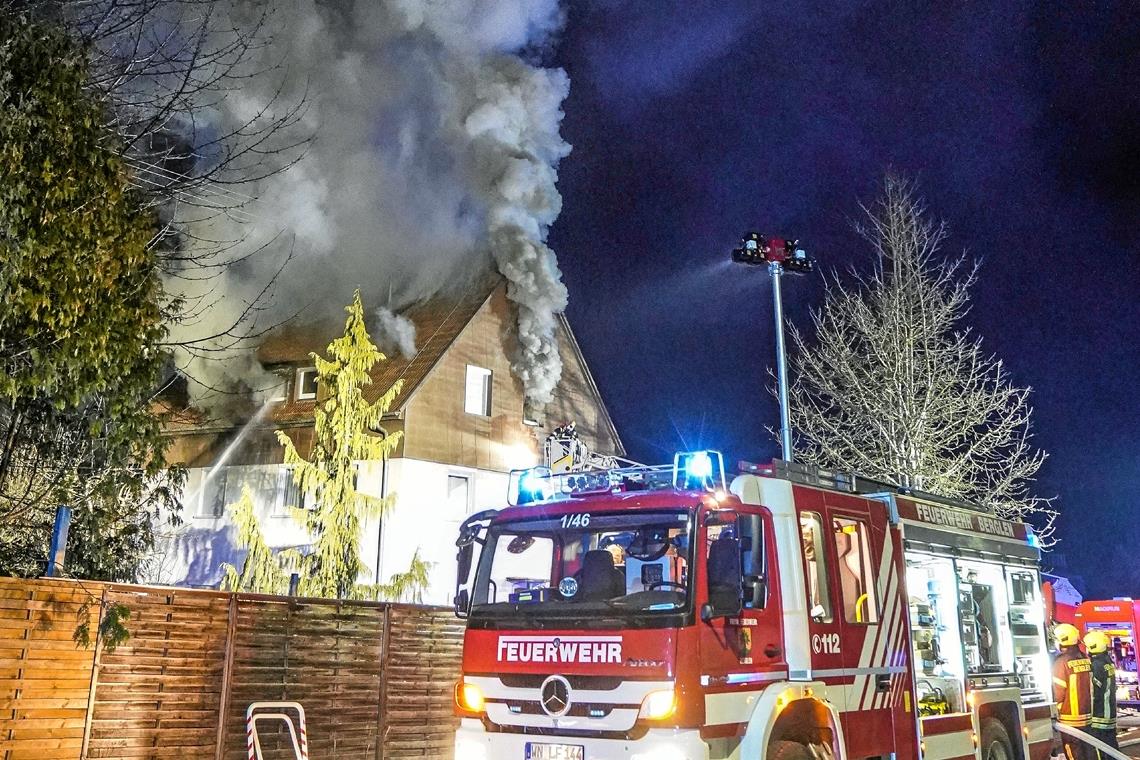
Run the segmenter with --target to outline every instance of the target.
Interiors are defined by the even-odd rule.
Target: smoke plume
[[[413,358],[416,353],[415,336],[415,325],[406,317],[396,314],[386,307],[382,307],[376,311],[376,325],[373,331],[373,337],[382,351],[389,356],[393,356],[397,353],[409,359]]]
[[[494,267],[508,280],[508,296],[517,308],[520,346],[512,365],[532,402],[549,402],[561,370],[555,339],[556,318],[568,299],[554,253],[545,245],[547,230],[560,211],[555,168],[570,149],[558,133],[569,82],[565,72],[537,64],[563,20],[557,0],[359,0],[355,3],[274,0],[274,38],[250,62],[251,77],[203,116],[216,122],[218,132],[252,119],[267,119],[290,104],[306,100],[304,116],[275,139],[282,144],[314,135],[300,160],[280,172],[239,189],[252,199],[227,214],[189,224],[198,240],[243,240],[230,254],[236,261],[215,277],[177,282],[174,287],[196,308],[178,331],[183,338],[223,332],[255,303],[254,317],[244,328],[248,335],[284,319],[314,322],[337,316],[359,286],[367,303],[387,303],[395,310],[445,289],[467,285]],[[234,346],[219,338],[219,351],[183,357],[189,375],[204,387],[222,386],[232,378]],[[378,342],[406,355],[415,351],[410,324],[384,309],[374,319]],[[239,1],[231,10],[231,23],[242,24],[261,6]]]

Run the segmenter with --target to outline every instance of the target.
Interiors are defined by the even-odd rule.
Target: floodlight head
[[[755,232],[751,232],[741,239],[741,245],[733,250],[731,255],[733,262],[763,266],[768,263],[767,256],[770,251],[770,246],[767,239]]]
[[[766,238],[753,231],[742,238],[740,246],[732,250],[732,258],[734,262],[757,266],[779,265],[782,269],[792,273],[805,273],[813,270],[814,261],[800,245],[798,239]]]
[[[804,249],[800,247],[798,240],[786,240],[784,248],[784,258],[782,262],[783,266],[790,271],[802,273],[806,273],[812,271],[814,266],[814,260],[810,258]]]

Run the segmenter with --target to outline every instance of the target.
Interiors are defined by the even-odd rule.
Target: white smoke
[[[382,307],[376,310],[376,323],[373,338],[380,348],[387,356],[391,357],[398,353],[408,359],[414,358],[417,351],[415,341],[416,328],[413,322],[404,316],[396,314],[386,307]]]
[[[265,111],[265,119],[304,97],[309,102],[304,117],[277,140],[316,135],[302,159],[293,167],[240,189],[255,199],[232,216],[194,225],[195,235],[213,240],[245,239],[234,257],[264,245],[264,252],[242,260],[216,279],[174,283],[177,290],[205,307],[177,330],[183,338],[219,332],[236,320],[289,258],[271,293],[270,307],[257,312],[254,331],[297,315],[303,323],[341,314],[356,286],[373,305],[392,291],[394,308],[474,281],[493,266],[508,279],[508,296],[517,306],[521,350],[512,363],[531,401],[548,402],[561,370],[555,337],[557,315],[568,299],[555,256],[543,241],[562,204],[555,185],[557,164],[570,150],[558,133],[569,82],[564,72],[533,64],[563,23],[558,0],[359,0],[354,3],[276,0],[273,5],[276,34],[249,69],[260,72],[229,94],[213,115],[221,130]],[[211,386],[224,384],[232,364],[187,358],[190,375]],[[414,353],[414,332],[380,313],[389,345],[405,354]],[[235,4],[231,21],[240,24],[253,15],[254,0]]]

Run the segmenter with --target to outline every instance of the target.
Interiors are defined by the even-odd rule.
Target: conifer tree
[[[367,595],[397,602],[408,602],[418,604],[423,603],[423,593],[429,585],[428,574],[434,564],[421,559],[420,549],[417,548],[407,570],[392,575],[387,583],[377,584],[374,588],[366,589]]]
[[[222,588],[229,591],[283,594],[287,593],[290,578],[282,566],[282,559],[266,542],[256,515],[252,491],[247,484],[242,487],[241,499],[226,509],[237,532],[237,543],[248,550],[240,571],[228,562],[222,565],[224,576]]]
[[[403,381],[398,381],[373,403],[366,400],[364,391],[371,383],[370,370],[386,358],[371,340],[366,327],[359,290],[350,305],[343,335],[328,346],[326,359],[311,353],[317,372],[319,396],[314,418],[314,436],[310,458],[303,457],[287,434],[279,430],[277,437],[285,449],[285,464],[292,469],[294,481],[302,493],[313,494],[315,508],[303,512],[304,524],[314,538],[312,551],[300,559],[301,579],[299,591],[304,596],[347,598],[352,595],[359,575],[365,569],[358,558],[362,520],[382,513],[393,504],[394,494],[383,498],[357,491],[357,462],[384,460],[392,453],[400,440],[400,432],[381,437],[373,432],[399,392]]]

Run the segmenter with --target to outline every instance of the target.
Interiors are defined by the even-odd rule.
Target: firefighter
[[[1091,661],[1092,697],[1092,710],[1089,733],[1103,742],[1114,748],[1118,748],[1116,734],[1116,690],[1115,667],[1109,648],[1110,643],[1106,634],[1100,631],[1089,631],[1083,640]],[[1098,760],[1102,757],[1098,749],[1097,754]]]
[[[1054,700],[1058,708],[1058,718],[1061,723],[1087,732],[1090,726],[1092,693],[1091,674],[1092,665],[1080,648],[1080,635],[1075,626],[1063,622],[1055,628],[1055,636],[1060,650],[1053,663],[1053,684]],[[1088,748],[1088,744],[1063,732],[1061,738],[1067,760],[1095,760],[1095,755]]]

